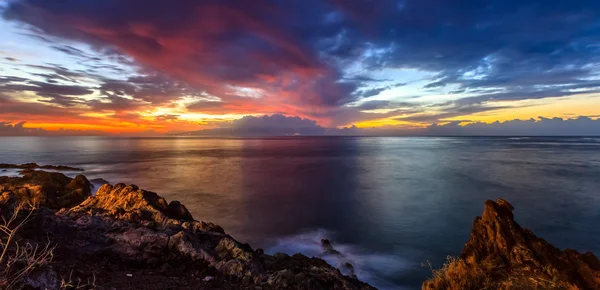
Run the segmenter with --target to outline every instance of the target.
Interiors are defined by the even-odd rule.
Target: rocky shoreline
[[[3,219],[0,228],[3,255],[0,259],[0,289],[315,289],[376,289],[352,276],[346,276],[320,258],[279,253],[272,255],[235,240],[219,226],[209,222],[195,220],[185,206],[177,201],[168,202],[156,193],[141,189],[134,185],[116,184],[103,184],[92,197],[90,181],[82,175],[71,178],[57,172],[48,172],[25,168],[19,177],[0,177],[0,215]],[[600,261],[591,253],[581,254],[572,250],[560,251],[528,230],[521,228],[514,220],[512,204],[500,199],[486,202],[483,215],[474,221],[472,233],[460,257],[449,261],[442,269],[433,271],[432,278],[423,283],[422,289],[600,289]],[[322,240],[324,253],[339,254],[328,240]],[[64,166],[39,166],[35,164],[34,168],[73,168]],[[342,266],[352,270],[352,264]]]
[[[155,193],[140,189],[134,185],[102,185],[95,195],[91,196],[91,184],[82,174],[71,179],[61,173],[25,170],[20,177],[0,177],[0,213],[7,221],[18,210],[15,221],[8,228],[27,220],[10,241],[4,236],[2,249],[7,249],[7,258],[0,262],[0,289],[31,289],[376,289],[352,277],[342,275],[340,271],[319,258],[310,258],[301,254],[289,255],[281,253],[270,255],[235,240],[218,225],[195,220],[184,205],[176,201],[169,202]],[[24,245],[37,249],[37,254],[31,251],[26,258],[18,255]],[[42,260],[34,259],[43,250],[52,252]],[[25,275],[18,275],[25,268]]]

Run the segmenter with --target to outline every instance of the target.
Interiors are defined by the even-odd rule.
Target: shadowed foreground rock
[[[340,271],[319,258],[310,258],[300,254],[290,256],[285,254],[267,255],[260,249],[254,250],[249,245],[240,243],[225,233],[222,228],[214,224],[195,220],[183,204],[176,201],[169,202],[155,193],[143,190],[134,185],[117,184],[113,186],[108,184],[101,186],[95,195],[84,200],[77,194],[55,196],[53,189],[68,192],[86,187],[89,196],[90,183],[82,176],[71,179],[59,173],[32,171],[24,177],[2,178],[0,187],[7,198],[0,200],[0,215],[9,218],[12,207],[21,200],[31,200],[30,194],[22,194],[23,189],[41,188],[36,195],[36,201],[43,200],[40,204],[45,206],[35,210],[32,220],[19,232],[18,241],[21,245],[28,242],[34,245],[44,245],[49,240],[58,245],[51,262],[40,265],[18,284],[26,289],[59,289],[62,283],[64,289],[337,289],[375,289],[354,278],[342,275]]]
[[[485,202],[485,208],[482,216],[475,219],[471,235],[459,259],[452,259],[440,270],[434,271],[434,277],[423,284],[423,289],[600,289],[600,263],[597,257],[590,252],[582,254],[570,249],[561,251],[550,244],[543,239],[536,236],[529,230],[520,227],[514,220],[512,205],[501,198],[496,202],[489,200]]]

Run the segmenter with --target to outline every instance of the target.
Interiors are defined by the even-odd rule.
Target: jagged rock
[[[321,245],[324,250],[324,254],[339,256],[342,256],[342,254],[334,248],[329,239],[322,239],[321,241]]]
[[[483,215],[475,219],[471,235],[459,259],[451,262],[432,279],[427,281],[423,285],[423,289],[600,289],[600,261],[590,252],[583,254],[568,249],[561,251],[544,240],[534,235],[530,230],[524,229],[514,221],[513,206],[503,199],[498,199],[497,203],[488,199],[485,203]]]
[[[136,228],[132,228],[122,233],[113,233],[108,236],[115,242],[112,247],[112,250],[117,253],[123,258],[129,260],[139,262],[146,262],[152,259],[160,258],[168,247],[169,241],[169,237],[166,233],[157,232],[147,228],[141,227]]]
[[[226,238],[221,239],[215,250],[218,256],[222,259],[237,259],[243,262],[248,262],[253,259],[252,253],[252,249],[248,245],[244,245],[239,243],[228,237],[224,237]]]
[[[294,275],[292,271],[286,269],[277,272],[273,275],[267,280],[267,284],[274,287],[278,289],[283,288],[287,288],[294,279]]]
[[[193,221],[192,217],[184,206],[177,207],[175,203],[170,216],[169,205],[165,199],[152,192],[140,189],[134,185],[126,185],[121,183],[113,186],[109,184],[102,185],[95,195],[70,211],[72,213],[80,213],[89,211],[89,210],[101,212],[115,218],[125,219],[134,222],[155,222],[161,224],[169,220],[172,214],[176,214],[175,218],[185,221]]]
[[[177,201],[169,203],[155,193],[143,190],[134,185],[117,184],[113,186],[107,184],[100,187],[96,195],[89,197],[77,206],[56,211],[45,208],[38,209],[34,220],[28,226],[24,237],[32,243],[43,244],[49,239],[59,245],[53,264],[60,277],[69,277],[75,267],[77,279],[98,279],[96,289],[128,288],[134,283],[138,288],[151,289],[163,289],[167,288],[190,289],[220,288],[225,289],[254,289],[261,286],[270,289],[374,289],[369,285],[344,275],[321,259],[308,257],[298,254],[291,256],[284,254],[271,256],[261,251],[255,251],[248,245],[237,241],[225,233],[221,227],[212,223],[196,221],[185,207]],[[61,174],[36,177],[39,173],[33,171],[26,186],[44,188],[49,178],[64,187],[73,201],[84,192],[78,189],[90,184],[83,176],[71,179]],[[16,184],[14,179],[0,179],[1,193],[0,200],[8,200],[18,195],[12,191],[5,194],[4,188]],[[178,279],[165,281],[157,273],[177,272]],[[207,281],[201,279],[207,276],[215,277]],[[267,281],[276,286],[269,287]],[[8,211],[0,211],[2,215]]]
[[[3,195],[0,199],[0,203],[6,203],[10,201],[17,201],[30,203],[35,205],[54,209],[69,208],[77,205],[91,195],[90,182],[83,175],[79,175],[72,179],[61,173],[30,170],[25,170],[22,177],[0,177],[0,191]]]
[[[222,261],[218,262],[215,266],[220,272],[226,275],[227,275],[239,278],[243,277],[246,271],[246,267],[242,261],[235,259],[231,259],[233,260]]]
[[[194,260],[201,260],[211,264],[215,263],[216,260],[214,256],[209,253],[204,249],[198,246],[194,246],[192,242],[192,237],[184,232],[182,230],[176,234],[170,237],[168,243],[169,249],[177,252],[182,255],[190,258]]]
[[[167,216],[174,219],[184,220],[188,221],[193,219],[192,215],[189,212],[185,206],[178,201],[171,201],[168,205],[166,211]]]

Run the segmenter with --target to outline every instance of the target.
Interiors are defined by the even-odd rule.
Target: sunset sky
[[[596,127],[600,109],[600,0],[563,1],[502,0],[490,1],[450,0],[297,0],[281,1],[253,0],[187,0],[171,1],[149,0],[0,0],[0,125],[12,128],[36,128],[68,134],[155,134],[227,128],[243,122],[235,120],[275,114],[306,119],[301,121],[326,129],[348,127],[385,132],[419,130],[435,124],[455,124],[552,118],[584,120]]]

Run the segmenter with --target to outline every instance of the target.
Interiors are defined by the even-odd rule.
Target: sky
[[[286,0],[183,0],[173,1],[151,0],[0,0],[0,135],[152,135],[185,132],[241,134],[246,133],[320,135],[324,134],[407,135],[436,134],[461,135],[527,134],[588,135],[600,134],[600,1],[514,0]]]

